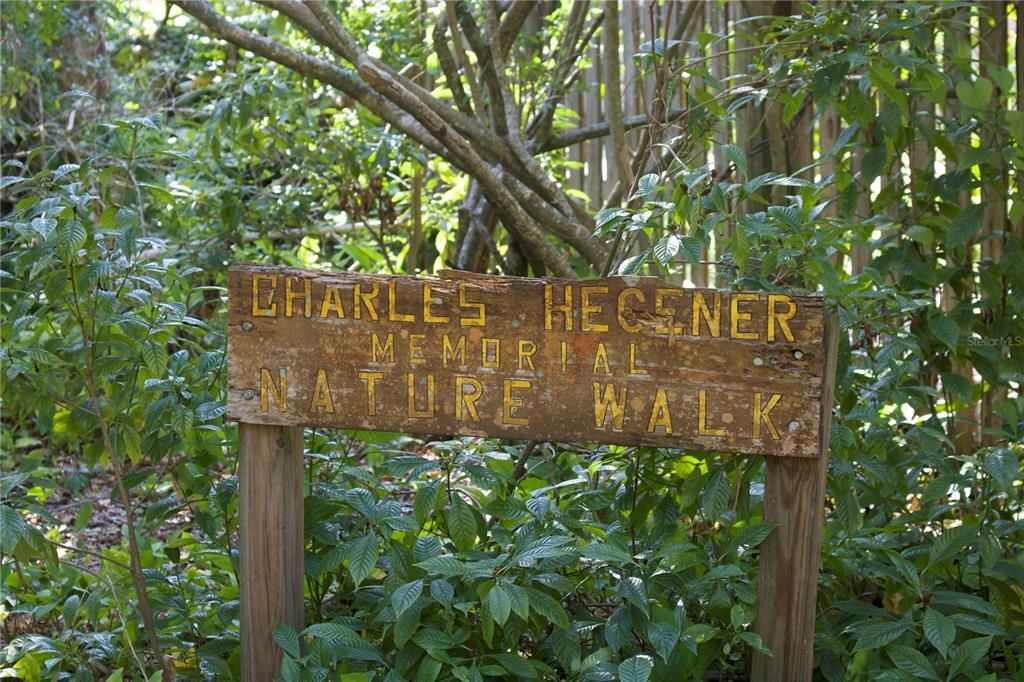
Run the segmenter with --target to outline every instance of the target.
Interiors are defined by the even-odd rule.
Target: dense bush
[[[224,281],[230,260],[374,271],[433,271],[455,261],[466,178],[324,85],[220,43],[178,14],[151,17],[131,3],[65,4],[14,3],[3,15],[4,109],[0,290],[3,390],[0,528],[4,676],[28,679],[211,678],[238,677],[237,431],[224,420]],[[762,24],[759,37],[770,46],[748,67],[765,82],[755,93],[733,92],[702,62],[651,43],[636,59],[644,65],[675,58],[677,87],[695,101],[664,165],[639,175],[633,192],[596,215],[595,239],[625,244],[619,273],[654,272],[679,281],[709,259],[718,285],[824,293],[842,324],[816,631],[817,675],[826,680],[1021,680],[1024,654],[1024,398],[1024,264],[1019,187],[1024,137],[1015,70],[955,37],[985,34],[988,6],[864,3],[816,6]],[[430,442],[396,434],[311,430],[306,433],[305,537],[306,631],[277,628],[285,679],[396,680],[572,679],[611,680],[744,679],[761,640],[753,632],[758,546],[773,529],[762,518],[763,466],[757,458],[655,449],[463,439]],[[816,146],[815,167],[766,172],[757,144],[712,144],[723,122],[740,120],[742,102],[762,98],[779,107],[788,125],[804,107],[835,114],[841,128],[832,147]],[[397,67],[420,64],[440,79],[413,6],[346,3],[347,20]],[[240,20],[289,45],[307,40],[281,19],[258,13]],[[515,54],[526,77],[543,78],[546,51],[525,48]],[[692,38],[701,55],[733,44],[708,29]],[[557,179],[574,163],[557,150],[539,158]],[[539,34],[557,45],[564,6]],[[106,35],[98,51],[83,26]],[[728,168],[710,163],[717,147]]]

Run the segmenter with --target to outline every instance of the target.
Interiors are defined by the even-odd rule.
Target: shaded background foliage
[[[825,679],[1020,679],[1024,630],[1021,467],[1024,270],[1018,6],[1010,3],[672,3],[536,3],[507,55],[513,96],[540,168],[585,210],[594,243],[614,255],[601,263],[549,232],[543,238],[583,277],[614,270],[658,274],[675,283],[824,293],[843,323],[816,637],[816,674]],[[0,528],[4,675],[28,679],[229,678],[238,674],[236,430],[223,420],[224,274],[231,260],[389,272],[428,272],[451,266],[518,274],[543,274],[546,267],[469,177],[328,85],[221,42],[176,9],[133,2],[71,3],[16,2],[2,6],[2,207],[3,474]],[[427,442],[396,434],[307,431],[306,632],[278,631],[285,679],[743,679],[759,640],[752,632],[758,545],[772,529],[762,519],[763,474],[758,459],[663,450],[459,440]],[[436,95],[487,118],[481,60],[470,41],[442,32],[460,66],[450,82],[434,38],[449,8],[432,3],[332,3],[361,46]],[[282,45],[333,58],[285,18],[258,5],[226,3],[217,9]],[[486,33],[483,5],[451,4]],[[633,129],[612,131],[616,97]]]

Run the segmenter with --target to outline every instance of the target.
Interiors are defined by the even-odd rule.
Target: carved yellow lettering
[[[759,338],[759,331],[741,331],[739,328],[739,322],[751,321],[752,317],[751,313],[747,312],[740,312],[739,308],[739,304],[743,302],[756,301],[760,295],[753,293],[738,293],[731,295],[730,306],[730,330],[731,338],[738,339],[748,339],[755,340]]]
[[[623,427],[627,394],[627,387],[623,386],[620,393],[616,395],[614,384],[603,385],[598,382],[594,382],[593,387],[595,428],[604,429],[610,413],[613,424],[613,430],[621,431]]]
[[[572,296],[572,284],[563,284],[563,303],[557,305],[553,301],[553,284],[545,284],[544,293],[544,303],[545,329],[552,329],[552,321],[553,313],[561,313],[563,318],[563,326],[566,331],[573,331]]]
[[[702,293],[695,291],[693,295],[692,308],[691,332],[692,336],[700,336],[701,330],[701,318],[707,323],[708,330],[711,336],[716,338],[720,336],[721,306],[721,295],[717,292],[713,294],[713,308],[709,309]]]
[[[456,375],[455,380],[456,406],[456,419],[461,422],[466,420],[464,415],[468,415],[472,421],[479,422],[480,418],[475,404],[482,395],[482,387],[479,381],[473,377]],[[466,387],[470,387],[473,391],[467,392]]]
[[[275,384],[273,376],[268,368],[261,368],[260,373],[261,378],[260,385],[260,389],[261,411],[265,413],[269,410],[269,399],[272,394],[278,411],[283,413],[287,411],[287,371],[285,367],[278,370],[278,378],[279,384]]]
[[[753,438],[758,440],[761,436],[762,421],[766,427],[767,426],[770,436],[774,440],[779,440],[780,437],[776,428],[770,417],[770,413],[781,399],[781,394],[772,394],[767,403],[762,406],[762,394],[759,392],[755,392],[753,398]]]
[[[496,338],[481,338],[481,367],[488,368],[500,368],[500,339]]]
[[[459,360],[459,366],[466,366],[466,337],[461,334],[453,348],[449,334],[444,334],[443,339],[442,356],[443,366],[448,367],[449,359],[452,361]]]
[[[369,291],[363,293],[363,283],[357,283],[353,289],[354,304],[353,315],[354,319],[361,319],[362,308],[365,307],[370,319],[377,321],[379,318],[374,302],[379,293],[379,285],[376,283],[369,284]]]
[[[560,363],[561,371],[564,372],[567,370],[567,342],[561,340],[560,345]]]
[[[636,343],[629,343],[629,374],[638,375],[647,375],[648,373],[645,369],[638,367],[636,363]]]
[[[529,389],[532,385],[532,381],[524,379],[505,379],[503,389],[503,402],[502,425],[528,425],[530,419],[515,415],[515,410],[522,408],[525,404],[523,398],[513,395],[513,391],[520,389]]]
[[[673,335],[682,333],[682,325],[674,323],[675,308],[665,307],[664,303],[665,299],[672,297],[679,297],[683,295],[683,291],[678,289],[658,288],[655,291],[655,315],[659,317],[666,318],[666,323],[658,325],[655,329],[655,333],[668,334]]]
[[[367,412],[368,416],[374,416],[377,414],[376,410],[375,387],[376,381],[383,377],[383,372],[364,371],[360,371],[357,376],[366,384],[367,398]]]
[[[427,374],[427,395],[426,399],[427,407],[421,410],[416,407],[416,383],[415,374],[408,372],[407,377],[408,417],[417,418],[431,418],[434,416],[435,398],[435,383],[433,374]]]
[[[433,296],[431,288],[429,284],[424,283],[422,290],[423,318],[424,322],[429,323],[445,323],[449,322],[449,317],[442,315],[434,315],[431,308],[435,303],[439,304],[440,300],[435,302]]]
[[[330,285],[326,285],[324,294],[319,312],[319,318],[327,318],[332,309],[338,318],[345,318],[340,289],[338,285]]]
[[[382,361],[395,362],[393,342],[393,333],[387,334],[385,342],[381,345],[378,335],[373,333],[371,339],[371,350],[372,362],[377,363]]]
[[[458,287],[459,295],[459,303],[460,307],[474,309],[477,311],[477,316],[469,318],[463,317],[460,321],[461,326],[485,326],[486,320],[486,312],[485,303],[481,302],[473,302],[466,299],[465,283],[459,283]]]
[[[311,306],[312,302],[311,289],[311,280],[307,278],[291,277],[287,277],[285,281],[286,286],[285,305],[285,317],[293,317],[293,301],[297,299],[303,299],[303,316],[307,318],[311,316]],[[293,283],[297,283],[301,279],[303,286],[301,291],[293,291]]]
[[[388,318],[390,321],[405,322],[411,322],[415,321],[414,315],[401,313],[397,310],[397,280],[390,280],[388,284]]]
[[[632,323],[627,320],[624,315],[624,311],[627,306],[626,302],[628,298],[635,298],[638,303],[645,303],[645,296],[641,290],[636,288],[625,288],[618,294],[617,301],[617,316],[620,327],[627,333],[637,333],[641,330],[642,325],[638,323]]]
[[[335,412],[329,386],[325,370],[321,368],[318,372],[309,409],[310,413],[321,409],[330,414]]]
[[[768,342],[775,341],[776,335],[776,323],[780,327],[786,340],[790,342],[794,342],[794,337],[788,323],[788,321],[794,317],[797,311],[796,305],[789,296],[779,294],[768,294],[768,309],[767,338]],[[782,303],[787,306],[787,310],[781,313],[777,311],[776,303]]]
[[[273,300],[277,284],[277,274],[269,274],[253,273],[251,282],[252,292],[251,313],[253,317],[274,317],[276,314],[276,304]],[[268,282],[270,285],[270,293],[267,307],[262,307],[260,303],[261,282]]]
[[[592,370],[593,373],[597,373],[599,368],[603,368],[603,373],[607,374],[611,373],[608,360],[606,348],[604,343],[598,343],[596,354]]]
[[[605,332],[610,328],[606,324],[594,322],[591,317],[601,313],[603,306],[591,303],[591,295],[606,294],[610,291],[607,286],[599,285],[601,286],[581,286],[580,290],[581,300],[581,330],[585,332]]]
[[[665,388],[658,388],[656,394],[654,402],[652,406],[649,420],[646,429],[647,433],[655,433],[658,427],[663,427],[665,435],[672,435],[673,431]]]
[[[721,437],[727,436],[725,428],[709,428],[707,424],[707,398],[705,390],[698,390],[698,433],[701,435],[707,435]]]
[[[530,370],[536,370],[531,357],[537,352],[537,346],[531,340],[521,339],[518,343],[518,369],[523,370],[527,364]]]
[[[426,361],[422,354],[422,347],[421,342],[426,338],[426,334],[414,333],[409,335],[408,341],[409,343],[409,364],[411,365],[424,364]]]

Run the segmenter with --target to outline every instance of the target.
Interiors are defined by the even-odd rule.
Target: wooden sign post
[[[228,417],[241,423],[241,565],[243,670],[246,680],[273,680],[281,658],[270,633],[278,622],[302,629],[302,426],[313,426],[653,446],[767,455],[765,518],[780,525],[762,545],[756,629],[775,655],[754,659],[756,680],[809,680],[813,662],[813,629],[835,352],[835,327],[820,298],[670,287],[653,277],[623,277],[582,281],[518,279],[445,272],[439,280],[236,265],[229,272]]]

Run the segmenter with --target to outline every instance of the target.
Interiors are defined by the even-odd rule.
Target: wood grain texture
[[[821,455],[817,460],[774,458],[767,458],[763,518],[778,525],[761,546],[758,587],[758,601],[755,630],[774,655],[754,654],[752,678],[755,682],[809,682],[812,678],[814,659],[814,631],[824,505],[825,484],[838,337],[838,326],[834,317],[828,317],[822,347],[823,355],[828,359],[822,395],[820,430]]]
[[[636,444],[795,457],[818,457],[824,313],[821,299],[812,297],[770,298],[770,294],[673,288],[655,278],[637,277],[573,282],[448,274],[437,280],[239,265],[229,273],[228,416],[236,421],[437,434],[456,434],[576,442]],[[697,300],[713,311],[718,300],[718,324],[709,324]],[[571,311],[558,310],[570,292]],[[778,316],[793,313],[781,324]]]
[[[272,635],[274,625],[287,624],[301,632],[303,625],[303,431],[302,427],[243,424],[239,428],[240,456],[240,565],[242,674],[245,682],[270,682],[278,676],[282,654]]]

